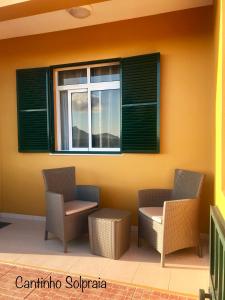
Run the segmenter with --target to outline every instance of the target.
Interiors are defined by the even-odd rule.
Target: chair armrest
[[[163,213],[163,240],[165,247],[165,252],[169,253],[171,250],[174,251],[177,249],[185,248],[187,246],[195,245],[199,237],[199,216],[198,212],[199,208],[199,199],[181,199],[179,200],[172,200],[164,202]]]
[[[143,190],[139,190],[138,193],[138,207],[149,207],[147,206],[154,207],[162,207],[165,200],[170,200],[172,191],[171,189],[145,189]]]
[[[96,186],[88,185],[77,185],[75,188],[75,199],[85,201],[97,202],[99,205],[100,201],[100,188]]]
[[[46,194],[47,213],[49,216],[49,214],[54,215],[58,218],[63,216],[64,218],[64,198],[62,194],[51,192],[47,191]]]
[[[163,218],[164,222],[168,222],[171,219],[175,221],[177,220],[181,221],[181,216],[183,219],[190,220],[197,216],[196,215],[198,211],[199,204],[199,200],[194,198],[190,199],[182,199],[165,201],[164,203]]]

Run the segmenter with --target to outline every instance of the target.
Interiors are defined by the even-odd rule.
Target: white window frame
[[[100,67],[110,66],[115,65],[121,65],[117,62],[112,63],[106,63],[98,64],[84,65],[73,67],[59,68],[55,69],[55,73],[54,77],[55,83],[54,85],[56,90],[56,117],[57,123],[56,127],[57,139],[57,145],[58,151],[84,152],[119,152],[122,148],[93,148],[92,146],[91,117],[91,92],[96,91],[111,90],[116,89],[114,90],[120,89],[121,86],[120,81],[100,82],[96,83],[90,83],[91,78],[90,73],[91,68]],[[72,131],[71,108],[71,97],[72,93],[78,92],[82,92],[87,90],[88,94],[88,126],[89,144],[89,148],[76,148],[72,147]],[[61,128],[60,105],[60,91],[67,91],[68,99],[68,117],[69,139],[69,150],[61,150]],[[87,69],[87,83],[83,84],[68,85],[60,86],[58,84],[58,72],[63,71],[79,69],[83,69],[81,68]],[[121,107],[121,102],[119,106]],[[121,108],[120,112],[121,115]]]

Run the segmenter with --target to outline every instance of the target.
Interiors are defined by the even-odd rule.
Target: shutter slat
[[[38,68],[36,69],[27,69],[17,70],[17,95],[18,117],[18,144],[20,152],[49,152],[49,139],[48,104],[48,93],[49,95],[48,86],[48,68]]]
[[[159,153],[159,75],[160,53],[156,53],[152,54],[133,57],[124,58],[121,63],[122,67],[122,151],[131,153],[140,152],[147,153],[145,152],[155,153]]]
[[[133,107],[129,107],[123,108],[123,151],[129,152],[141,150],[147,150],[150,152],[154,152],[157,147],[157,108],[154,104],[154,106],[137,107],[137,106]]]

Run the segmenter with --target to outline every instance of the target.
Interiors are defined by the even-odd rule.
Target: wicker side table
[[[88,219],[89,227],[89,237],[91,252],[94,254],[114,259],[119,259],[122,254],[129,248],[130,242],[130,219],[131,215],[130,212],[126,211],[108,208],[103,208],[89,215]]]

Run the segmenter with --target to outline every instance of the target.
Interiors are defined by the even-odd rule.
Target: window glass
[[[71,103],[72,125],[72,147],[75,148],[88,148],[89,144],[88,123],[88,93],[89,92],[86,91],[82,92],[75,92],[71,94]]]
[[[119,88],[114,90],[92,91],[91,94],[91,109],[92,131],[92,148],[120,148],[120,92]]]
[[[83,84],[87,83],[87,69],[74,69],[76,70],[71,70],[59,71],[58,74],[58,84],[59,86],[68,85]]]
[[[59,150],[66,151],[108,151],[118,151],[120,148],[120,96],[120,65],[103,65],[97,66],[83,66],[79,69],[70,70],[66,69],[62,69],[58,70],[57,83],[57,117],[56,121],[61,123],[57,127],[57,137],[56,141]]]
[[[120,79],[120,69],[119,65],[111,65],[113,66],[109,66],[97,67],[91,68],[91,83],[107,82],[114,81],[119,81]]]

